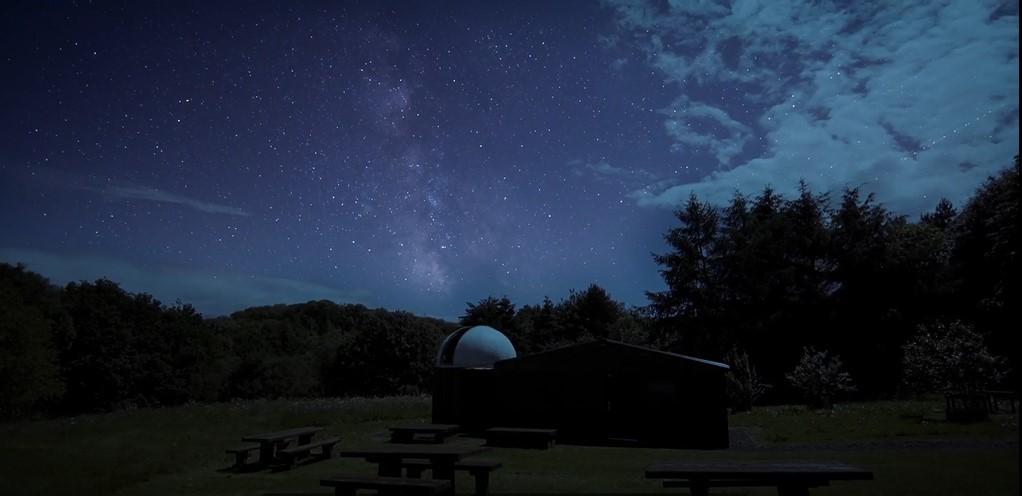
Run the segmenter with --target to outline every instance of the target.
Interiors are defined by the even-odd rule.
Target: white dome
[[[462,327],[446,337],[440,346],[436,362],[437,366],[449,366],[465,368],[491,368],[496,361],[517,357],[516,352],[511,342],[504,334],[489,326]]]

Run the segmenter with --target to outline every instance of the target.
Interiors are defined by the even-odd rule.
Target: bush
[[[998,383],[1004,376],[1006,367],[1004,359],[991,354],[985,346],[983,338],[971,325],[957,320],[949,323],[937,322],[929,326],[920,326],[919,330],[903,347],[904,386],[911,392],[957,392],[968,393],[985,389]]]
[[[785,375],[788,381],[802,393],[808,405],[813,408],[832,408],[835,397],[841,393],[855,391],[851,377],[845,370],[840,358],[836,356],[830,356],[826,350],[817,350],[811,347],[804,347],[800,361],[794,370]]]
[[[746,352],[737,348],[732,348],[725,357],[725,362],[731,367],[726,375],[727,379],[727,392],[729,403],[734,411],[750,411],[753,405],[766,391],[770,386],[762,382],[755,368],[751,363]]]

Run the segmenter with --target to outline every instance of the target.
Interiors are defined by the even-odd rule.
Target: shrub
[[[751,363],[746,352],[737,348],[732,348],[725,357],[725,362],[731,367],[726,375],[727,379],[727,392],[729,403],[734,411],[750,411],[753,405],[766,391],[770,386],[762,382],[755,368]]]
[[[811,347],[805,347],[798,365],[785,376],[793,387],[801,391],[808,405],[813,408],[832,408],[835,397],[841,393],[855,391],[851,377],[845,370],[840,358],[836,356],[830,356],[826,350],[817,350]]]
[[[959,321],[937,322],[929,326],[920,326],[919,330],[903,347],[904,386],[912,392],[960,392],[967,393],[984,389],[999,382],[1005,374],[1005,361],[989,352],[984,343],[983,337],[969,324]]]

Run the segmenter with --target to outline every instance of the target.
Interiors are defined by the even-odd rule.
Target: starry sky
[[[213,317],[254,305],[328,299],[452,319],[482,297],[508,295],[516,304],[537,303],[597,283],[628,305],[646,304],[644,292],[664,287],[650,254],[666,250],[662,235],[675,224],[671,211],[693,193],[713,203],[726,202],[735,191],[753,195],[768,185],[789,196],[802,178],[818,192],[854,187],[873,193],[891,210],[914,217],[946,197],[960,205],[987,176],[1009,165],[1019,145],[1019,39],[1017,3],[975,0],[880,2],[717,1],[375,2],[3,2],[0,17],[0,262],[21,262],[57,283],[108,276],[130,291],[149,292],[168,304],[180,300]]]

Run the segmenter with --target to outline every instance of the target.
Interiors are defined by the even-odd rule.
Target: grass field
[[[428,397],[398,397],[377,399],[254,401],[127,411],[70,418],[0,424],[0,494],[140,495],[145,494],[247,495],[266,494],[331,494],[317,482],[329,474],[372,474],[375,467],[357,459],[336,458],[282,472],[232,473],[224,470],[233,460],[223,452],[246,434],[303,425],[324,425],[328,434],[342,436],[341,446],[367,445],[384,440],[388,424],[429,419]],[[766,407],[730,417],[731,426],[749,439],[735,449],[714,451],[582,447],[559,445],[548,451],[496,449],[485,455],[503,461],[504,467],[493,474],[491,488],[493,494],[582,493],[684,494],[684,490],[665,490],[642,476],[644,467],[655,460],[712,460],[827,459],[844,461],[873,469],[876,481],[839,483],[812,491],[814,495],[863,495],[867,494],[918,495],[947,494],[1018,495],[1018,416],[1001,416],[985,423],[958,425],[941,422],[941,403],[934,401],[860,403],[840,405],[830,412],[816,412],[797,407]],[[773,490],[726,489],[713,494],[776,494]],[[461,490],[471,488],[471,479],[458,477]]]

